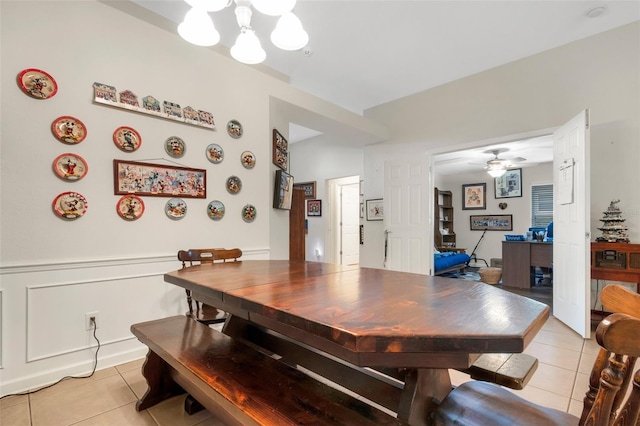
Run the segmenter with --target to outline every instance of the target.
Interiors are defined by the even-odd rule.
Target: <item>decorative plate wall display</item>
[[[232,194],[236,194],[240,191],[242,187],[242,183],[240,179],[236,176],[230,176],[227,180],[226,185],[227,191]]]
[[[243,134],[243,128],[240,122],[236,120],[230,120],[227,124],[227,131],[229,135],[230,136],[235,139],[239,139]]]
[[[206,149],[206,154],[207,158],[211,163],[218,164],[222,162],[224,158],[224,152],[221,146],[217,144],[209,144]]]
[[[130,127],[126,126],[122,126],[117,128],[114,132],[113,136],[113,140],[116,146],[123,151],[128,152],[134,152],[140,147],[142,143],[142,139],[139,133],[134,129]]]
[[[246,204],[242,209],[242,217],[244,221],[249,223],[254,221],[256,217],[257,213],[256,207],[250,204]]]
[[[225,213],[225,207],[223,203],[217,200],[214,200],[208,204],[207,209],[207,213],[209,217],[213,220],[221,220]]]
[[[136,220],[141,217],[144,212],[145,208],[143,200],[139,197],[134,195],[125,195],[118,200],[116,207],[119,216],[124,219],[130,221]]]
[[[81,142],[86,138],[87,130],[83,122],[76,118],[71,116],[61,116],[54,120],[52,124],[52,131],[55,137],[63,143],[72,144],[77,144]]]
[[[255,155],[250,151],[244,151],[241,155],[241,162],[244,167],[248,169],[252,169],[255,165],[256,161]]]
[[[165,214],[171,219],[176,220],[180,220],[186,215],[187,211],[187,205],[182,199],[178,198],[173,198],[168,200],[165,206]]]
[[[82,195],[76,192],[65,192],[58,195],[53,202],[53,210],[59,217],[72,220],[77,219],[84,215],[87,211],[88,205],[86,198]]]
[[[60,178],[71,181],[74,181],[82,179],[88,171],[88,167],[86,161],[79,155],[71,153],[64,153],[56,158],[53,163],[53,170]]]
[[[18,83],[21,89],[28,95],[37,99],[47,99],[53,97],[57,93],[58,87],[54,78],[46,72],[35,68],[29,68],[20,72],[18,76]]]
[[[172,136],[167,139],[165,143],[165,150],[171,157],[176,158],[180,158],[185,154],[186,150],[186,145],[184,141],[180,138],[176,136]]]

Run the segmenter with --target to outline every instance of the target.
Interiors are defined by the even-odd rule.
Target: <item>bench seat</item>
[[[404,423],[392,416],[321,382],[255,349],[186,316],[177,316],[131,325],[131,332],[150,349],[142,372],[149,385],[148,391],[138,402],[136,408],[140,411],[172,396],[187,392],[219,419],[227,424],[258,425],[330,424],[387,425],[399,425]]]
[[[518,390],[522,390],[530,380],[537,368],[538,364],[538,360],[531,355],[520,353],[512,354],[483,354],[467,369],[462,369],[458,370],[469,374],[472,379],[494,383],[499,385]]]

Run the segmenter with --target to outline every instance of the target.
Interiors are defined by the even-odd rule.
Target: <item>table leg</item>
[[[430,423],[429,417],[438,405],[451,390],[451,380],[447,369],[412,369],[406,372],[405,383],[398,410],[398,418],[415,426],[422,426]]]

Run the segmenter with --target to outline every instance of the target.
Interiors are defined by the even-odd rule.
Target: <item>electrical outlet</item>
[[[93,330],[94,329],[94,325],[92,323],[91,318],[95,318],[95,329],[99,328],[99,314],[96,310],[96,312],[90,312],[85,314],[85,327],[87,331]]]

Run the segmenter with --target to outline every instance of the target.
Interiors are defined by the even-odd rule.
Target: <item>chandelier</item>
[[[235,43],[230,50],[231,56],[238,61],[247,64],[257,64],[263,62],[266,58],[266,53],[250,24],[252,15],[252,7],[264,14],[271,16],[280,16],[275,29],[271,34],[271,41],[277,47],[284,50],[298,50],[307,45],[309,38],[300,21],[292,11],[297,0],[184,0],[192,7],[185,15],[184,21],[178,27],[178,32],[181,37],[190,43],[201,46],[212,46],[218,43],[221,36],[215,28],[209,12],[217,12],[235,3],[235,13],[240,32]]]

